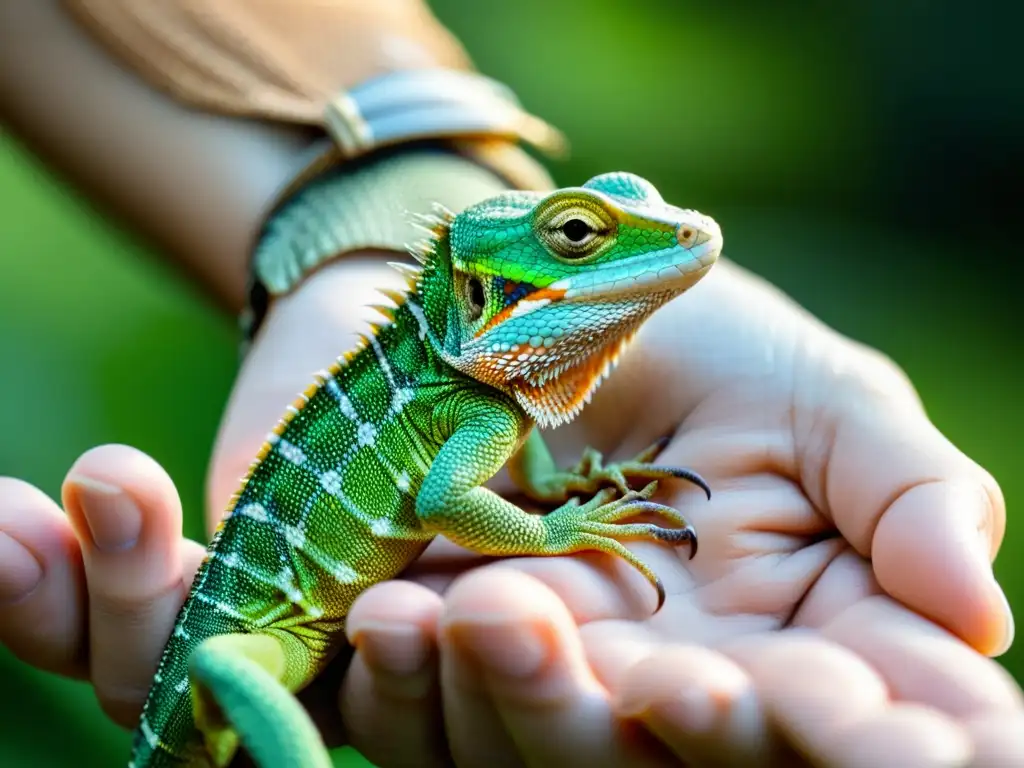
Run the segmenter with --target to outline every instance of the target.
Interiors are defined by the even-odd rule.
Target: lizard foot
[[[642,573],[657,590],[658,600],[656,611],[660,609],[665,599],[665,590],[660,578],[641,560],[620,542],[624,540],[658,541],[675,545],[690,544],[690,559],[698,552],[696,532],[685,516],[674,508],[649,501],[657,487],[656,479],[639,491],[628,490],[617,499],[618,489],[607,487],[600,490],[586,503],[574,497],[544,517],[547,534],[545,554],[558,555],[590,550],[603,552],[620,557]],[[656,514],[679,527],[668,528],[648,523],[633,523],[619,524],[619,521],[646,513]]]
[[[669,442],[669,438],[661,438],[628,461],[604,465],[602,453],[592,448],[585,449],[578,464],[568,472],[567,485],[571,491],[594,492],[602,486],[613,485],[623,494],[629,493],[631,489],[627,478],[650,480],[669,478],[683,479],[700,487],[710,500],[711,492],[706,481],[695,471],[684,468],[655,465],[651,462]]]

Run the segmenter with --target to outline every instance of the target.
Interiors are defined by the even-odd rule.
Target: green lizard
[[[400,574],[438,534],[482,554],[502,556],[560,555],[591,549],[619,556],[643,573],[665,599],[661,581],[619,540],[644,539],[696,547],[696,533],[677,510],[649,501],[660,478],[683,478],[710,490],[693,471],[651,465],[660,444],[621,464],[605,465],[597,451],[587,450],[576,468],[560,472],[535,426],[552,427],[571,420],[591,396],[641,325],[654,311],[704,277],[723,247],[719,225],[700,213],[669,206],[649,182],[628,173],[609,173],[549,194],[510,192],[477,204],[454,216],[443,210],[421,222],[432,236],[413,250],[422,266],[395,265],[410,278],[408,293],[386,292],[395,305],[379,308],[388,320],[325,371],[290,407],[261,449],[211,542],[160,662],[137,729],[131,766],[226,765],[242,744],[260,766],[330,766],[330,760],[316,729],[293,694],[311,681],[344,643],[344,620],[355,598],[369,586]],[[530,514],[481,486],[506,464],[522,489],[537,501],[562,504],[545,515]],[[623,521],[649,511],[660,515],[676,527]],[[649,481],[640,492],[629,488],[627,477]]]

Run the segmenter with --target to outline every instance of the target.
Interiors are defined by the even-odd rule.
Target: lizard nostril
[[[677,240],[681,246],[688,248],[693,246],[697,236],[697,231],[694,227],[687,225],[681,225],[677,231]]]

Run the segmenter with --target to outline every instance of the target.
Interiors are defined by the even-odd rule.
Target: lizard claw
[[[663,606],[666,600],[666,591],[661,578],[655,575],[655,579],[653,583],[657,593],[657,603],[653,614],[657,614]]]
[[[626,516],[630,516],[648,513],[660,515],[681,527],[667,528],[655,526],[651,526],[651,538],[673,545],[689,543],[690,547],[689,559],[693,560],[698,550],[698,541],[695,528],[673,507],[646,500],[639,500],[630,502],[619,509]]]
[[[709,485],[705,479],[697,472],[686,468],[650,465],[642,467],[645,474],[649,473],[651,476],[670,477],[687,481],[699,487],[705,494],[709,501],[711,498],[711,490]]]
[[[652,464],[651,462],[670,441],[666,436],[642,451],[630,460],[616,463],[605,464],[602,455],[594,449],[588,447],[578,465],[569,473],[573,476],[571,487],[575,489],[592,491],[607,483],[618,489],[620,493],[627,494],[631,488],[627,478],[650,480],[669,478],[685,480],[699,487],[710,501],[711,493],[709,484],[698,472],[687,468]]]
[[[671,441],[671,437],[666,435],[659,438],[653,443],[634,457],[632,461],[638,463],[649,463],[665,449]]]

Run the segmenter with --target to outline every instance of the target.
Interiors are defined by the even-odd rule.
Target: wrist
[[[515,145],[498,142],[418,142],[376,152],[364,159],[327,167],[303,176],[270,212],[254,248],[248,310],[240,318],[245,341],[253,341],[271,306],[289,295],[327,265],[356,254],[385,253],[390,260],[404,259],[408,247],[424,236],[413,220],[416,214],[430,214],[436,205],[455,211],[511,188],[551,188],[552,182],[540,165]],[[339,290],[346,303],[356,300],[339,284]]]
[[[15,111],[41,113],[19,121],[37,134],[49,123],[64,127],[67,111],[77,114],[76,131],[60,130],[42,140],[71,169],[136,221],[235,312],[243,303],[252,239],[274,195],[303,184],[311,169],[298,164],[309,157],[303,150],[313,136],[331,135],[336,143],[334,156],[322,155],[313,163],[318,174],[327,162],[348,164],[380,147],[429,139],[476,144],[478,155],[491,155],[496,143],[559,143],[557,132],[522,110],[508,88],[478,76],[458,40],[434,17],[424,0],[372,3],[347,0],[325,3],[275,1],[253,5],[213,2],[139,4],[127,0],[27,3],[20,31],[32,20],[48,34],[25,37],[33,45],[15,46],[20,76],[9,83],[23,98]],[[42,81],[70,84],[60,98],[36,99]],[[94,110],[97,87],[103,103],[115,103],[118,109]],[[53,79],[53,61],[64,62],[60,78]],[[49,40],[42,55],[34,49]]]
[[[330,260],[308,274],[294,290],[278,298],[269,305],[261,332],[253,342],[253,353],[267,337],[284,333],[293,334],[302,325],[304,335],[321,333],[304,327],[316,324],[330,340],[331,349],[318,367],[340,355],[359,332],[364,332],[368,321],[379,320],[369,305],[381,302],[379,288],[402,290],[405,284],[401,275],[387,264],[398,256],[395,252],[381,249],[361,249],[346,253],[344,257]]]

